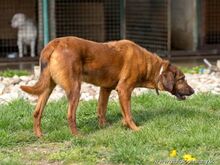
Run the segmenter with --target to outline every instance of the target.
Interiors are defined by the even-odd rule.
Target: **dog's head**
[[[26,20],[26,18],[25,14],[21,13],[18,13],[14,15],[11,21],[11,26],[14,28],[18,28],[22,26],[22,24],[23,26]]]
[[[167,91],[176,96],[179,100],[183,100],[188,96],[192,95],[194,92],[193,88],[189,85],[185,79],[185,76],[182,71],[177,68],[177,67],[170,64],[168,64],[167,69],[162,72],[159,78],[159,85],[161,89]]]

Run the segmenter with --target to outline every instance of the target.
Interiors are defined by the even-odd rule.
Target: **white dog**
[[[26,18],[25,14],[21,13],[18,13],[14,15],[11,21],[11,26],[14,28],[18,28],[18,32],[17,34],[18,40],[17,38],[17,43],[19,51],[19,57],[23,57],[23,54],[27,54],[27,45],[30,45],[31,55],[31,57],[34,57],[35,55],[35,47],[37,35],[37,29],[32,20]]]

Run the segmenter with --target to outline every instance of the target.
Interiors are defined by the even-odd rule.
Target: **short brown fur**
[[[104,43],[99,43],[75,37],[65,37],[61,38],[58,38],[50,42],[43,50],[40,57],[41,71],[40,77],[37,83],[32,87],[26,86],[21,86],[21,89],[28,93],[39,96],[34,115],[34,132],[39,138],[42,134],[40,126],[42,113],[48,99],[56,84],[60,85],[65,91],[69,102],[68,111],[68,120],[71,131],[73,134],[77,134],[76,119],[76,111],[79,100],[81,83],[83,81],[93,84],[100,87],[100,95],[98,101],[98,114],[100,126],[104,126],[106,122],[106,118],[105,118],[108,100],[110,94],[113,89],[116,89],[118,93],[123,117],[123,123],[133,130],[139,130],[132,118],[130,101],[132,90],[136,87],[144,87],[153,89],[166,90],[180,98],[193,93],[193,89],[187,84],[181,71],[156,55],[128,40],[123,40]],[[181,87],[182,92],[180,95],[177,88],[178,82]],[[181,81],[181,85],[179,79],[182,75]]]

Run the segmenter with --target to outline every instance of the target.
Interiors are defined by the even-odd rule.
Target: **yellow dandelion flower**
[[[192,157],[191,160],[192,161],[196,161],[196,158]]]
[[[177,151],[176,150],[172,150],[171,152],[170,150],[169,156],[172,157],[176,157],[177,155]]]
[[[192,155],[188,154],[185,154],[183,157],[183,159],[187,162],[189,162],[196,161],[196,157],[195,159]]]

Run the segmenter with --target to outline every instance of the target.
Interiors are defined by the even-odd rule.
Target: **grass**
[[[199,66],[189,67],[178,67],[185,73],[192,74],[196,74],[203,73],[205,68],[207,68],[203,65],[197,65]]]
[[[33,106],[24,100],[17,100],[7,105],[0,105],[0,164],[45,164],[49,163],[54,164],[127,164],[154,164],[158,163],[170,164],[175,161],[180,164],[183,160],[183,154],[190,154],[199,161],[209,161],[213,164],[220,165],[220,96],[208,94],[197,94],[185,101],[178,101],[172,97],[164,94],[157,96],[152,93],[132,98],[132,109],[133,116],[136,122],[142,129],[138,132],[134,132],[122,126],[121,121],[121,115],[118,103],[114,102],[110,102],[108,107],[107,118],[110,124],[104,128],[99,128],[96,115],[96,111],[97,101],[81,102],[77,112],[77,123],[81,136],[75,137],[70,134],[66,118],[67,114],[67,103],[65,99],[55,102],[49,103],[45,110],[42,120],[42,127],[44,134],[43,138],[37,140],[32,131],[32,116]],[[175,158],[169,157],[169,152],[174,149],[178,150]]]
[[[31,74],[27,71],[25,70],[16,70],[6,69],[8,70],[0,71],[0,77],[12,77],[16,75],[19,76],[27,76]]]

